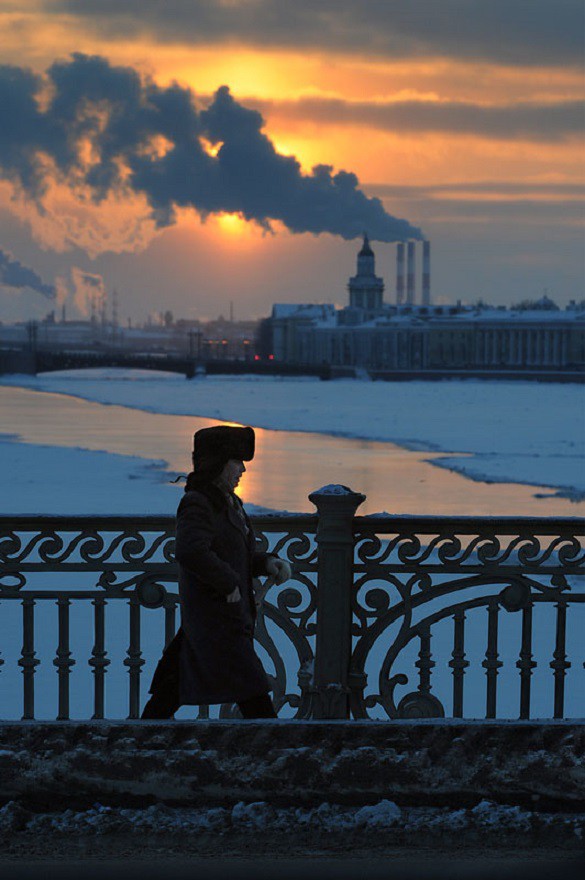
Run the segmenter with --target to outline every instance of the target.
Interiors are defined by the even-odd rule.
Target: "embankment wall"
[[[314,806],[324,802],[359,806],[387,799],[399,805],[469,807],[484,799],[534,810],[577,812],[585,810],[585,724],[576,721],[538,722],[469,722],[428,720],[387,722],[251,721],[47,722],[0,722],[0,806],[14,800],[34,810],[83,809],[97,802],[107,805],[144,806],[157,803],[188,807],[232,806],[237,803],[263,801],[276,806]]]

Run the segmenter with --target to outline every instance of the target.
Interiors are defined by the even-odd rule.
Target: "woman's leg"
[[[270,697],[268,693],[238,702],[238,706],[244,719],[259,718],[276,718],[277,715]]]
[[[146,704],[141,716],[142,719],[166,719],[171,718],[180,707],[181,704],[174,689],[169,692],[157,692],[153,694]]]
[[[179,694],[180,656],[180,649],[182,637],[182,630],[180,629],[164,651],[155,671],[150,689],[151,697],[145,705],[141,719],[166,719],[172,717],[181,705]]]

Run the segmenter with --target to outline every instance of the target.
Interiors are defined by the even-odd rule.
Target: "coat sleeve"
[[[255,577],[267,575],[266,565],[268,560],[272,558],[278,558],[277,554],[262,552],[254,552],[252,560],[252,576]]]
[[[269,559],[279,557],[275,554],[270,552],[254,551],[252,554],[251,565],[251,571],[252,577],[267,576],[266,564]],[[242,504],[241,507],[248,527],[253,535],[254,531],[248,516],[245,511]]]
[[[212,549],[212,543],[216,535],[214,526],[216,515],[209,500],[199,492],[190,492],[181,499],[177,514],[175,557],[178,563],[194,573],[197,577],[217,593],[227,595],[240,585],[237,572]]]

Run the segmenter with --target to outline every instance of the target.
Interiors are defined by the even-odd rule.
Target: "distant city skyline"
[[[77,0],[0,1],[0,321],[38,319],[65,303],[68,317],[88,315],[92,291],[118,292],[120,324],[170,310],[179,318],[206,320],[229,315],[231,301],[236,319],[262,318],[279,302],[347,304],[347,283],[364,230],[370,237],[387,302],[395,302],[396,241],[425,236],[432,241],[432,298],[435,303],[486,301],[507,306],[545,293],[561,307],[584,296],[583,221],[583,37],[585,12],[581,0],[531,0],[529,16],[522,0],[413,0],[406,9],[399,0],[348,0],[287,4],[278,0],[127,2]],[[419,265],[415,301],[421,302]]]

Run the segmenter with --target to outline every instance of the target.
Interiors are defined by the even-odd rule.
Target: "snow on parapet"
[[[310,494],[315,495],[351,495],[356,494],[349,487],[337,484],[329,484],[323,487]]]

